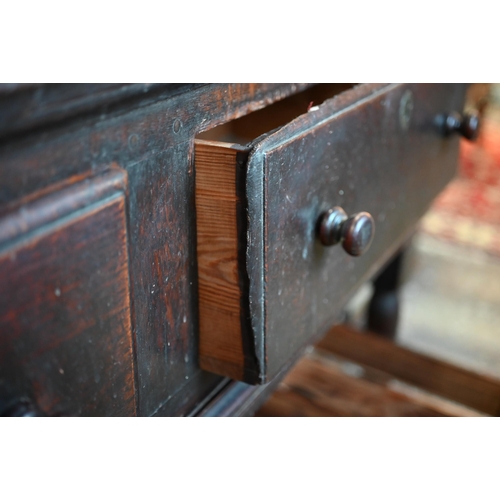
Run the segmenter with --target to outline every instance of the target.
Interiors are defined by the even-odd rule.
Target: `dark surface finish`
[[[0,382],[0,399],[8,399],[14,406],[6,404],[6,410],[19,414],[25,401],[30,402],[25,412],[72,416],[131,416],[136,414],[136,400],[132,341],[125,203],[124,192],[117,187],[126,187],[126,174],[122,171],[114,171],[88,181],[82,181],[23,206],[6,217],[2,229],[11,236],[10,245],[4,244],[0,253],[0,275],[2,279],[0,298]]]
[[[373,239],[375,230],[373,217],[367,212],[360,212],[351,216],[343,223],[341,228],[342,240],[342,246],[347,253],[352,256],[359,256],[365,253],[370,246]]]
[[[466,139],[471,141],[475,141],[479,135],[480,125],[480,116],[478,112],[472,112],[463,114],[456,112],[445,115],[439,115],[437,118],[437,122],[445,136],[448,136],[456,132]]]
[[[317,231],[320,242],[325,246],[332,246],[338,244],[341,240],[341,229],[343,224],[347,219],[348,217],[344,210],[340,207],[334,207],[321,214],[318,220]]]
[[[397,252],[394,256],[373,281],[374,291],[368,307],[367,322],[367,329],[372,332],[390,339],[396,339],[399,314],[399,301],[398,292],[406,247]]]
[[[478,113],[468,113],[463,116],[462,121],[460,125],[460,132],[463,137],[471,141],[475,141],[478,137],[480,129],[480,119]]]
[[[256,351],[261,363],[262,383],[271,380],[293,353],[308,342],[313,333],[324,332],[338,321],[341,309],[360,284],[373,276],[402,243],[434,198],[454,175],[458,157],[458,137],[443,138],[435,126],[435,116],[462,110],[466,86],[461,84],[396,85],[366,84],[341,94],[253,144],[253,150],[250,155],[247,179],[250,242],[247,257],[250,280],[250,304]],[[354,259],[336,247],[324,248],[315,236],[315,224],[320,214],[332,206],[342,206],[348,214],[367,210],[376,221],[377,229],[370,251]]]
[[[114,162],[124,168],[129,175],[129,195],[126,199],[126,212],[128,217],[131,285],[133,317],[133,334],[137,348],[138,410],[139,415],[182,415],[190,413],[195,406],[220,384],[221,377],[201,371],[197,364],[197,305],[194,206],[194,183],[192,155],[194,137],[200,132],[259,109],[311,86],[311,84],[198,84],[140,88],[98,86],[91,92],[88,87],[62,86],[21,86],[1,89],[0,110],[3,138],[0,142],[0,216],[20,207],[40,194],[58,190],[78,179],[88,178],[105,172]]]
[[[85,208],[91,204],[118,193],[125,193],[127,189],[127,180],[125,172],[121,169],[114,167],[98,175],[82,176],[75,176],[45,192],[40,193],[31,199],[24,198],[22,204],[11,204],[0,219],[0,249],[6,245],[11,245],[28,232],[48,224],[54,223],[72,213]]]
[[[9,400],[4,397],[0,401],[0,417],[39,417],[46,416],[33,402],[27,399],[19,398],[13,398]],[[2,389],[0,387],[0,392]]]
[[[318,235],[321,242],[324,246],[332,246],[341,243],[345,251],[352,256],[360,256],[368,249],[373,239],[374,233],[374,222],[372,216],[366,212],[360,212],[349,217],[341,207],[333,207],[319,217],[319,224]]]
[[[114,83],[107,84],[0,84],[0,139],[17,135],[22,132],[31,131],[41,127],[47,127],[61,121],[83,116],[93,112],[106,113],[119,105],[123,108],[125,102],[129,101],[131,106],[138,107],[156,99],[169,97],[179,92],[193,89],[201,86],[201,84],[122,84]]]
[[[140,403],[140,413],[148,415],[155,413],[177,415],[180,407],[171,405],[171,398],[182,397],[186,401],[182,408],[192,406],[220,382],[220,377],[206,372],[200,372],[198,367],[196,257],[194,207],[194,178],[192,152],[194,138],[201,128],[215,125],[283,97],[298,88],[291,86],[268,86],[220,85],[187,94],[181,99],[167,101],[168,108],[161,113],[169,119],[170,127],[166,126],[165,150],[135,165],[129,170],[130,186],[131,248],[132,278],[135,304]]]
[[[118,85],[76,86],[32,85],[0,86],[0,221],[43,196],[54,194],[78,182],[105,175],[114,163],[128,172],[129,195],[111,194],[114,203],[92,202],[97,212],[75,207],[73,214],[40,216],[47,240],[35,228],[25,240],[14,224],[3,221],[21,248],[26,243],[26,262],[44,263],[28,249],[42,253],[51,247],[49,259],[65,277],[96,276],[99,268],[109,279],[95,285],[125,305],[127,267],[130,277],[132,339],[136,348],[137,392],[133,398],[131,366],[114,365],[110,355],[117,346],[90,351],[89,345],[77,343],[87,337],[76,334],[39,355],[35,364],[4,364],[0,365],[18,398],[26,398],[50,414],[133,414],[136,402],[138,415],[186,415],[224,384],[224,379],[197,368],[197,291],[194,199],[193,140],[200,132],[245,115],[311,86],[307,84]],[[295,213],[274,236],[274,225],[282,215],[275,202],[290,203],[285,194],[293,195],[289,171],[279,173],[277,159],[304,173],[296,177],[301,194],[318,158],[325,154],[325,127],[345,115],[355,115],[335,129],[341,155],[349,148],[353,159],[376,160],[359,172],[350,164],[339,165],[338,178],[321,179],[324,191],[339,187],[350,201],[341,205],[351,212],[369,209],[379,225],[380,212],[356,201],[348,187],[355,170],[359,176],[362,195],[382,182],[381,192],[373,194],[390,213],[400,201],[396,187],[413,186],[409,198],[410,213],[400,215],[389,236],[408,228],[416,218],[416,191],[425,192],[421,204],[432,198],[428,185],[437,191],[450,176],[446,167],[456,154],[457,139],[452,137],[435,146],[417,99],[402,108],[390,98],[373,114],[364,99],[384,86],[364,85],[324,105],[257,141],[246,185],[254,187],[249,209],[255,238],[250,244],[250,302],[254,332],[274,331],[286,341],[281,356],[289,361],[310,336],[287,337],[287,330],[319,332],[337,315],[337,307],[328,309],[325,319],[325,304],[317,302],[322,284],[310,297],[319,304],[318,317],[308,325],[294,322],[294,316],[310,308],[310,300],[299,303],[307,290],[293,283],[301,280],[304,223],[310,220],[305,212]],[[94,379],[88,378],[88,389],[74,397],[75,389],[64,384],[64,375],[58,371],[58,363],[75,363],[74,369],[95,369]],[[385,241],[383,255],[376,235],[374,245],[377,256],[369,273],[361,265],[352,276],[342,278],[353,288],[393,252],[398,242]],[[32,320],[36,342],[45,342],[47,333],[37,336],[44,323],[33,311],[21,318],[13,307],[12,298],[3,296],[2,311],[12,310],[7,321]],[[435,100],[429,91],[429,105],[444,104],[440,112],[447,114],[461,109],[461,86],[447,86],[449,97]],[[286,280],[287,306],[282,307],[272,264],[282,257]],[[97,321],[96,332],[106,317],[106,299],[95,303],[89,298],[90,315],[81,321]],[[126,243],[128,229],[129,263],[115,258],[114,263],[121,268],[119,281],[109,269],[108,255],[118,255]],[[337,202],[330,191],[322,206],[291,200],[314,216]],[[124,380],[116,399],[110,402],[103,376]],[[334,255],[335,265],[328,272],[351,272],[350,257]],[[264,346],[261,337],[250,338],[259,356],[273,354],[273,343]],[[400,110],[409,123],[407,136],[394,126],[393,113]],[[418,174],[416,165],[426,147],[435,159]],[[262,305],[264,287],[271,306],[278,316],[265,317]],[[72,394],[74,407],[66,407],[50,394]],[[392,160],[384,163],[375,154],[395,144]],[[5,248],[9,248],[10,236],[4,239],[3,277],[11,267]],[[340,282],[335,276],[325,297],[332,302],[341,292],[331,285]],[[94,407],[81,405],[93,397],[97,386],[103,389]],[[89,248],[102,238],[107,252],[95,252]],[[280,254],[279,240],[289,237],[292,245]],[[326,251],[312,247],[315,256],[330,263]],[[62,321],[68,309],[62,305],[55,316]],[[274,361],[265,376],[281,372]],[[311,152],[309,171],[304,161],[306,150]],[[264,390],[257,387],[248,392],[248,399]],[[66,359],[63,351],[84,354]],[[405,153],[418,152],[407,164]],[[440,164],[433,177],[429,179],[430,168]],[[81,265],[92,254],[90,269]],[[263,181],[271,197],[263,198]],[[50,285],[50,279],[41,274],[37,278]],[[282,325],[274,326],[281,314],[285,319]],[[33,386],[34,377],[45,384]],[[279,151],[287,142],[294,146],[289,148]],[[72,292],[80,298],[78,286]],[[293,263],[298,251],[297,268]],[[18,283],[12,290],[24,288]],[[317,152],[315,138],[320,138]]]

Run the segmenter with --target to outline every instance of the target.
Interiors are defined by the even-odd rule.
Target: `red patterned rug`
[[[487,117],[483,119],[482,128],[477,142],[472,143],[462,139],[461,145],[459,173],[437,200],[422,222],[422,230],[434,237],[447,240],[460,245],[474,247],[494,255],[500,256],[500,122]]]

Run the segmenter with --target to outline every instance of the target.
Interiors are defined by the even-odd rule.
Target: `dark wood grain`
[[[20,400],[28,401],[47,415],[114,416],[136,415],[136,402],[131,320],[125,196],[122,188],[126,185],[123,171],[112,171],[100,178],[93,178],[24,205],[2,220],[3,244],[0,254],[0,398],[6,407]]]
[[[194,138],[199,132],[239,117],[268,105],[308,86],[293,84],[223,84],[176,88],[175,92],[157,96],[141,105],[132,105],[100,110],[98,115],[87,114],[69,122],[55,122],[53,126],[42,128],[30,134],[24,134],[0,143],[0,175],[3,181],[0,187],[0,206],[78,174],[106,169],[108,165],[114,162],[129,170],[139,167],[169,149],[184,146],[177,151],[179,163],[170,166],[172,173],[183,172],[186,176],[190,169],[192,156],[191,149]],[[0,116],[6,112],[2,109]]]
[[[365,365],[390,373],[396,378],[406,381],[457,402],[491,415],[500,415],[500,381],[484,375],[477,374],[454,365],[409,350],[399,346],[390,341],[370,333],[360,333],[344,325],[339,325],[333,329],[317,344],[318,348],[344,357]]]
[[[201,352],[204,368],[250,383],[268,383],[298,350],[338,321],[343,306],[359,285],[371,277],[401,245],[434,198],[453,176],[457,166],[458,140],[443,137],[435,124],[436,116],[450,109],[461,109],[464,103],[465,85],[362,85],[337,95],[280,127],[250,142],[246,178],[246,199],[248,227],[246,259],[236,266],[236,205],[235,176],[238,171],[232,144],[206,142],[195,165],[201,169],[200,183],[210,184],[210,189],[203,188],[202,206],[212,218],[202,212],[198,223],[200,275],[201,311],[205,313],[208,302],[220,308],[202,328],[202,337],[208,339]],[[324,248],[316,237],[317,222],[321,214],[334,206],[341,206],[351,214],[367,210],[375,219],[375,238],[371,248],[361,257],[353,258],[339,247]],[[248,276],[248,317],[251,323],[244,351],[253,353],[252,373],[241,374],[243,354],[239,336],[240,326],[225,320],[239,316],[238,297],[238,274]],[[244,136],[260,127],[250,121],[247,127],[242,124],[223,134],[228,137]],[[225,161],[224,152],[233,152],[229,162]],[[403,112],[408,98],[408,117]],[[214,288],[206,294],[207,283]]]
[[[15,204],[11,204],[0,219],[0,247],[13,244],[17,239],[21,238],[27,233],[49,224],[54,223],[65,217],[94,203],[118,193],[125,193],[127,189],[126,173],[116,165],[99,175],[75,176],[68,179],[64,182],[53,185],[48,189],[39,191],[33,196],[26,196]]]
[[[0,84],[0,106],[2,110],[0,114],[0,139],[33,131],[42,127],[47,128],[58,122],[65,121],[75,118],[80,118],[92,112],[106,113],[117,106],[126,107],[132,100],[132,105],[137,107],[153,99],[165,98],[181,91],[191,90],[201,86],[200,84],[122,84],[118,83],[108,84]]]
[[[33,98],[36,87],[14,89],[19,110],[35,109],[36,123],[24,115],[14,121],[19,132],[12,135],[13,127],[0,143],[0,214],[5,214],[39,193],[61,188],[72,179],[102,174],[114,162],[129,172],[129,195],[126,200],[129,232],[132,305],[134,312],[132,329],[137,348],[139,415],[180,415],[188,413],[220,383],[222,377],[200,370],[198,363],[198,320],[193,152],[194,138],[200,132],[237,118],[312,86],[308,84],[211,84],[178,86],[174,89],[150,89],[143,97],[117,98],[113,106],[107,100],[104,90],[100,104],[80,98],[76,89],[65,107],[64,100],[58,102],[56,89],[47,89],[39,110]]]
[[[353,87],[353,84],[323,83],[308,88],[300,92],[236,119],[223,124],[218,127],[210,129],[198,135],[196,139],[233,143],[243,145],[247,144],[261,136],[268,134],[272,131],[287,124],[299,116],[304,114],[312,107],[319,106],[325,101]]]
[[[247,257],[253,337],[261,371],[261,383],[271,380],[293,353],[310,341],[313,335],[323,334],[339,320],[342,308],[360,284],[369,279],[380,269],[408,237],[433,200],[453,177],[457,168],[458,138],[443,138],[435,124],[436,115],[455,109],[462,110],[466,85],[408,85],[404,84],[384,85],[367,84],[348,90],[253,143],[248,162],[247,187],[249,214],[249,246]],[[317,221],[321,214],[334,206],[341,206],[348,215],[363,211],[369,212],[375,220],[375,233],[371,248],[360,257],[349,256],[341,246],[323,247],[316,236]],[[402,120],[402,103],[409,94],[413,102],[407,123]]]
[[[155,105],[155,115],[146,117],[135,116],[134,129],[127,129],[128,133],[137,133],[140,137],[138,147],[133,153],[141,159],[135,163],[124,161],[129,172],[132,287],[134,297],[139,381],[139,401],[141,414],[179,415],[189,411],[220,383],[220,377],[200,370],[198,362],[198,319],[194,159],[194,137],[201,131],[269,104],[303,88],[295,85],[237,85],[215,85],[188,93]],[[182,405],[171,404],[182,394]],[[125,128],[128,121],[121,119],[119,124]]]
[[[30,203],[69,188],[76,182],[105,175],[111,164],[119,165],[128,172],[129,191],[120,210],[127,215],[132,323],[132,338],[136,346],[138,415],[185,415],[221,385],[222,377],[200,370],[198,363],[198,321],[194,157],[194,139],[199,133],[265,107],[312,86],[308,84],[225,84],[158,86],[112,86],[96,86],[91,93],[88,87],[32,85],[0,88],[0,102],[10,104],[0,110],[0,217],[6,217]],[[86,213],[89,207],[82,206],[60,218],[58,210],[45,215],[36,223],[54,229]],[[2,248],[23,243],[23,232],[4,218],[6,234]],[[85,260],[91,252],[82,241],[83,220],[78,219],[72,242],[80,241],[74,254],[85,252],[81,259]],[[335,102],[334,110],[345,110],[364,95],[358,91]],[[283,134],[299,133],[309,118],[302,118],[283,129]],[[102,208],[103,219],[115,219],[115,226],[120,227],[126,223],[110,208]],[[106,224],[97,213],[88,224],[97,230]],[[58,406],[45,405],[44,410],[61,411]],[[15,378],[15,369],[11,364],[7,374]],[[111,233],[110,239],[121,241],[118,235]],[[36,236],[34,230],[25,243]],[[59,250],[53,254],[63,260]],[[257,323],[263,318],[255,313]],[[34,221],[31,216],[21,222]],[[105,258],[99,252],[95,259]],[[255,266],[264,264],[255,259]]]

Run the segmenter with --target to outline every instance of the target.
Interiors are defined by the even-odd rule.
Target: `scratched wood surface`
[[[374,276],[408,237],[433,200],[452,178],[456,170],[458,155],[458,137],[443,138],[434,122],[435,116],[447,109],[463,109],[465,84],[402,84],[378,85],[366,84],[338,95],[255,143],[249,156],[247,178],[249,217],[248,261],[252,323],[264,382],[271,379],[295,351],[313,341],[311,336],[324,334],[339,320],[342,308],[359,285]],[[320,244],[316,236],[316,224],[322,212],[339,205],[349,214],[367,210],[375,220],[375,234],[369,250],[360,257],[351,257],[340,246],[326,247]],[[412,101],[409,121],[404,125],[401,110],[406,98]]]
[[[128,195],[125,201],[129,239],[130,288],[132,299],[132,336],[136,346],[138,415],[186,415],[221,383],[222,377],[200,369],[198,361],[198,323],[194,159],[194,137],[201,132],[264,107],[310,87],[313,84],[210,84],[206,85],[173,85],[95,88],[67,86],[61,95],[56,87],[40,86],[2,87],[1,91],[0,128],[0,217],[42,191],[62,186],[71,178],[102,174],[114,162],[128,172]],[[23,373],[24,369],[11,366],[12,374]]]
[[[136,414],[136,397],[132,338],[127,237],[123,173],[118,172],[84,181],[23,206],[2,220],[1,233],[8,236],[0,243],[0,273],[2,277],[0,299],[0,405],[5,411],[20,400],[27,401],[45,415],[84,416],[131,416]]]

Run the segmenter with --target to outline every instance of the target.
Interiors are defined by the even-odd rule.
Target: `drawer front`
[[[0,274],[2,278],[0,301],[0,403],[4,413],[33,413],[49,415],[135,415],[135,396],[129,296],[128,258],[125,208],[125,173],[118,170],[76,183],[29,203],[0,219]]]
[[[370,85],[361,85],[330,100],[274,132],[257,140],[246,150],[244,192],[237,193],[240,205],[245,204],[245,231],[237,234],[246,234],[244,268],[239,263],[240,316],[244,316],[240,330],[244,381],[261,383],[269,381],[312,339],[322,334],[338,320],[342,307],[360,284],[371,277],[388,259],[409,235],[434,198],[453,176],[457,165],[459,140],[456,136],[442,137],[435,120],[441,114],[462,110],[466,88],[463,84]],[[371,213],[375,226],[374,239],[366,253],[357,257],[349,256],[341,245],[323,246],[317,236],[318,220],[324,212],[335,206],[341,206],[348,215],[364,211]],[[217,367],[213,360],[217,353],[211,352],[211,366],[223,373],[223,364]],[[232,334],[219,333],[218,340],[230,338]],[[229,352],[225,345],[220,353]]]

